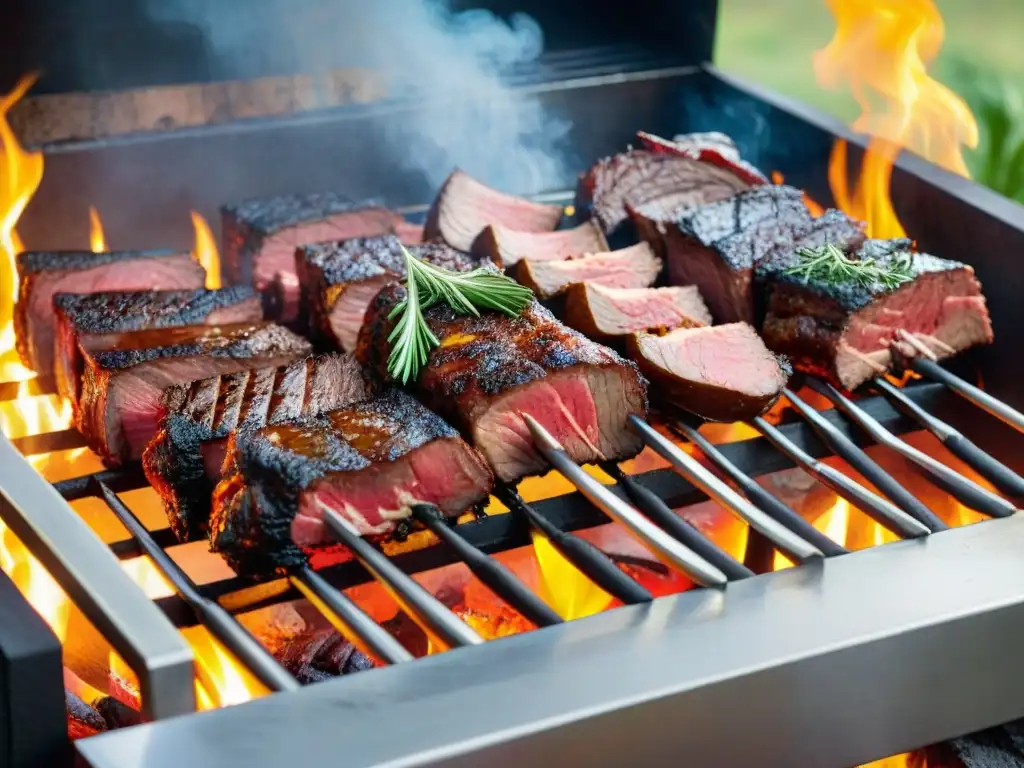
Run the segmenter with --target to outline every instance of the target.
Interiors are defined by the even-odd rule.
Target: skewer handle
[[[1024,414],[948,371],[940,365],[932,361],[921,358],[915,358],[912,363],[912,369],[924,376],[940,382],[981,409],[986,411],[1018,431],[1024,433]]]

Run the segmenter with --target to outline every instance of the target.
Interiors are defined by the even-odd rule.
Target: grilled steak
[[[76,252],[23,252],[16,257],[20,286],[14,321],[18,352],[26,365],[42,375],[51,372],[54,365],[54,347],[55,321],[52,300],[56,293],[69,292],[83,294],[114,291],[197,289],[205,285],[205,270],[189,255],[169,251],[96,253]]]
[[[378,291],[386,285],[404,280],[406,275],[405,258],[398,240],[393,235],[308,245],[297,250],[297,269],[308,298],[307,302],[312,327],[320,340],[346,351],[354,351],[367,307]],[[478,258],[441,244],[410,246],[411,253],[420,259],[452,271],[468,271],[482,265]]]
[[[265,323],[225,326],[195,326],[124,333],[100,352],[83,351],[84,370],[76,425],[91,447],[111,465],[139,458],[145,445],[156,434],[164,389],[174,384],[255,368],[284,364],[309,354],[309,343],[283,328]]]
[[[992,343],[993,332],[981,286],[970,266],[921,253],[911,253],[912,244],[907,240],[867,241],[856,255],[860,258],[873,258],[884,267],[899,259],[908,265],[912,280],[890,290],[878,283],[867,286],[849,283],[830,284],[785,274],[786,261],[759,270],[758,277],[768,283],[768,313],[762,329],[765,340],[772,349],[790,357],[799,368],[827,376],[847,389],[853,389],[893,362],[888,343],[896,341],[898,329],[910,332],[941,358],[978,344]],[[912,348],[899,345],[904,354],[913,354]]]
[[[708,420],[728,422],[750,419],[764,412],[777,400],[791,373],[788,363],[771,353],[752,327],[743,322],[711,327],[681,328],[662,336],[645,333],[634,334],[629,340],[630,354],[666,400]]]
[[[448,178],[442,187],[429,212],[424,230],[424,239],[440,238],[452,247],[462,251],[470,251],[476,238],[488,225],[497,224],[513,230],[528,232],[541,232],[554,230],[562,216],[561,206],[537,203],[491,189],[457,168]]]
[[[56,294],[53,299],[57,330],[55,367],[60,394],[76,408],[82,373],[82,361],[79,346],[92,351],[99,351],[115,341],[122,332],[197,325],[218,325],[258,321],[262,319],[262,310],[259,298],[249,286],[237,286],[218,290],[161,291],[82,294]]]
[[[211,537],[213,549],[221,553],[239,574],[258,576],[304,564],[314,551],[335,548],[324,528],[322,505],[340,513],[362,536],[382,536],[392,531],[397,521],[409,517],[413,503],[433,503],[449,516],[456,516],[487,497],[494,479],[482,459],[439,417],[399,390],[389,390],[381,396],[319,417],[253,430],[239,430],[231,436],[225,465],[226,475],[214,492]]]
[[[360,651],[337,631],[332,628],[305,632],[285,643],[275,654],[280,663],[302,684],[310,684],[373,668],[375,665],[372,659]]]
[[[581,179],[577,189],[576,210],[594,218],[615,246],[628,242],[632,234],[627,209],[656,204],[670,211],[696,207],[733,196],[751,185],[729,169],[691,157],[667,152],[654,152],[646,150],[633,150],[598,161]]]
[[[251,284],[262,292],[273,288],[276,306],[280,312],[278,319],[287,322],[295,320],[299,305],[299,286],[295,278],[295,251],[298,246],[316,242],[388,234],[404,224],[404,220],[375,201],[354,202],[335,193],[293,195],[249,200],[222,207],[224,270],[230,282]]]
[[[578,462],[625,458],[638,452],[643,445],[627,425],[629,415],[646,416],[646,385],[635,366],[610,350],[561,325],[543,306],[534,303],[515,319],[489,311],[478,317],[458,316],[445,304],[436,304],[424,312],[427,323],[439,341],[414,387],[421,400],[460,428],[469,441],[481,451],[501,480],[510,481],[544,470],[545,462],[534,448],[521,414],[529,413],[561,442],[571,457]],[[384,379],[390,345],[387,340],[395,321],[387,318],[393,307],[406,296],[404,288],[395,284],[382,290],[372,302],[360,339],[358,357]]]
[[[576,283],[568,290],[564,315],[566,324],[591,338],[609,342],[635,332],[657,329],[670,329],[711,324],[711,316],[695,286],[628,289],[609,288],[593,283]]]
[[[159,431],[143,452],[143,466],[149,482],[161,497],[172,529],[181,541],[195,540],[206,532],[213,488],[220,479],[228,435],[238,429],[252,429],[305,417],[315,416],[350,405],[368,397],[360,367],[351,356],[326,355],[298,360],[290,364],[242,371],[172,386],[165,391]]]
[[[687,213],[674,224],[663,228],[669,281],[673,284],[698,286],[716,322],[754,322],[757,315],[753,285],[753,273],[756,265],[769,262],[798,248],[817,246],[828,242],[855,247],[864,239],[863,226],[838,211],[829,211],[819,218],[814,218],[805,205],[800,191],[790,187],[770,185],[758,187],[727,200],[717,202]]]
[[[565,261],[547,261],[535,262],[530,258],[519,263],[516,274],[519,281],[530,288],[543,300],[565,292],[572,284],[585,282],[611,288],[645,288],[654,284],[662,270],[662,261],[656,257],[648,244],[642,243],[616,251],[590,254]]]
[[[586,222],[574,228],[547,232],[531,232],[517,231],[498,225],[487,226],[475,242],[474,249],[499,264],[510,267],[527,258],[536,261],[557,261],[584,254],[605,252],[609,250],[606,240],[598,227],[592,222]]]
[[[683,134],[675,136],[672,141],[644,132],[637,132],[643,148],[656,152],[662,152],[689,157],[725,168],[741,179],[752,185],[767,184],[770,180],[755,167],[741,159],[737,146],[730,137],[722,133],[714,132]]]

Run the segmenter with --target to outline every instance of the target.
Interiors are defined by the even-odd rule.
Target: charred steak
[[[485,255],[498,264],[511,267],[525,259],[536,261],[558,261],[588,253],[600,253],[610,250],[600,229],[592,222],[585,222],[577,227],[549,232],[531,232],[517,231],[496,224],[486,227],[475,242],[474,251]]]
[[[211,543],[240,575],[263,576],[304,564],[316,550],[336,550],[324,528],[322,506],[338,512],[363,536],[383,536],[392,531],[397,521],[410,516],[412,503],[435,503],[446,515],[456,516],[487,497],[494,479],[483,460],[446,422],[400,390],[389,390],[381,396],[319,417],[259,429],[237,431],[230,439],[225,465],[226,475],[214,492]]]
[[[584,282],[611,288],[645,288],[654,284],[662,269],[662,261],[656,257],[647,243],[639,244],[611,252],[588,254],[564,261],[534,261],[528,258],[518,264],[516,273],[518,281],[528,287],[540,298],[547,299],[563,293],[573,284]]]
[[[295,278],[295,253],[297,247],[310,243],[393,233],[405,221],[376,201],[354,202],[336,193],[305,194],[247,200],[222,208],[224,271],[230,282],[254,285],[261,293],[273,289],[281,320],[291,323],[299,306],[299,286]]]
[[[711,324],[711,316],[695,286],[677,286],[629,289],[607,288],[595,283],[576,283],[568,290],[565,307],[565,323],[593,339],[610,342],[635,332],[657,329],[672,329],[680,327],[694,327]]]
[[[76,409],[83,368],[80,347],[96,352],[112,344],[123,332],[198,325],[217,325],[260,321],[262,317],[261,301],[252,288],[243,285],[217,290],[163,291],[81,294],[56,294],[53,299],[57,322],[56,358],[55,365],[59,391]]]
[[[360,651],[337,631],[331,628],[302,633],[286,642],[274,654],[283,666],[301,683],[306,685],[373,668],[375,665],[372,659]]]
[[[426,320],[441,345],[433,350],[414,388],[421,400],[458,426],[470,442],[481,451],[500,479],[509,482],[543,470],[546,462],[534,448],[521,414],[529,413],[561,442],[576,462],[626,458],[638,452],[643,445],[627,425],[629,415],[647,416],[646,384],[635,366],[610,350],[561,325],[548,310],[535,302],[515,319],[487,311],[479,317],[458,316],[445,304],[436,304],[425,312]],[[403,286],[388,286],[373,299],[360,339],[358,357],[380,377],[385,378],[389,348],[388,337],[395,321],[387,318],[393,307],[406,296]]]
[[[758,271],[758,278],[768,283],[768,312],[761,332],[771,348],[791,358],[797,367],[826,376],[847,389],[853,389],[893,362],[889,343],[898,343],[899,329],[912,333],[941,359],[975,345],[993,342],[992,326],[980,284],[970,266],[913,251],[910,240],[868,240],[855,255],[859,258],[873,258],[883,267],[902,259],[913,279],[893,289],[877,283],[866,286],[853,283],[830,284],[785,273],[788,261],[777,262]],[[913,348],[898,347],[912,357]]]
[[[542,232],[554,230],[562,217],[562,208],[557,205],[543,204],[500,192],[484,185],[457,168],[444,183],[429,212],[424,230],[424,239],[439,238],[452,247],[462,251],[470,251],[476,238],[489,225],[497,224],[520,232]]]
[[[143,452],[143,467],[148,480],[161,498],[172,529],[180,541],[196,540],[206,533],[212,492],[221,475],[228,435],[238,429],[255,429],[304,417],[312,417],[347,406],[368,396],[360,367],[351,356],[333,354],[299,360],[287,365],[254,369],[171,386],[164,394],[160,430]]]
[[[82,294],[116,291],[196,289],[205,286],[205,270],[188,254],[169,251],[134,251],[97,253],[96,252],[22,252],[16,257],[20,288],[14,318],[17,347],[23,362],[38,373],[47,374],[53,370],[55,321],[52,299],[55,294],[68,292]]]
[[[752,327],[743,322],[717,326],[697,328],[682,328],[661,336],[645,333],[634,334],[629,341],[631,356],[669,402],[708,420],[730,422],[750,419],[763,413],[777,400],[786,384],[791,371],[786,361],[777,357],[768,349]]]
[[[386,285],[404,280],[406,274],[405,259],[399,241],[393,235],[308,245],[297,250],[297,269],[306,293],[312,328],[320,341],[350,352],[354,351],[367,308],[375,295]],[[409,248],[414,256],[448,270],[463,272],[481,266],[481,260],[442,244],[428,244]]]
[[[195,326],[124,333],[104,350],[95,352],[83,351],[84,372],[76,425],[92,448],[111,465],[139,458],[145,446],[157,432],[163,391],[171,385],[237,371],[284,364],[308,355],[311,349],[307,341],[283,328],[267,323],[248,323],[221,327]]]

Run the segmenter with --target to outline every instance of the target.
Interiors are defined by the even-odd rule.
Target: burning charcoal
[[[529,258],[520,262],[516,272],[518,280],[532,290],[540,299],[548,299],[563,293],[573,284],[585,282],[610,288],[645,288],[653,285],[662,269],[662,261],[656,257],[648,244],[641,243],[630,247],[610,252],[589,254],[581,257],[564,261],[535,261]]]
[[[65,699],[69,738],[76,739],[87,737],[107,730],[108,727],[104,718],[97,710],[87,704],[80,698],[69,690],[65,690]]]
[[[173,531],[182,542],[205,536],[209,517],[212,491],[219,480],[229,434],[240,428],[252,429],[336,410],[364,399],[368,394],[360,367],[351,356],[325,355],[305,359],[283,366],[275,366],[219,376],[170,387],[163,397],[165,413],[158,433],[143,452],[143,465],[147,478],[161,497]]]
[[[926,748],[915,753],[908,762],[908,768],[1024,768],[1024,745],[1020,740],[1019,736],[1015,737],[1015,726],[993,728]]]
[[[140,712],[110,696],[106,696],[96,700],[94,704],[95,709],[101,716],[110,730],[142,724],[143,720]]]
[[[592,283],[577,283],[569,287],[565,308],[565,323],[589,337],[607,343],[618,341],[631,333],[656,329],[673,329],[681,327],[695,327],[711,324],[711,316],[695,286],[679,286],[630,289],[608,288]]]
[[[62,293],[54,296],[53,303],[57,319],[57,348],[56,373],[60,394],[76,408],[83,369],[82,354],[79,347],[93,351],[105,350],[123,332],[201,325],[217,325],[260,321],[263,317],[259,299],[251,288],[242,286],[219,290],[158,291],[79,294]]]
[[[190,255],[165,251],[137,252],[64,252],[24,252],[17,255],[17,268],[20,286],[14,317],[14,324],[18,351],[25,364],[40,374],[50,373],[54,364],[54,339],[56,322],[51,301],[56,293],[92,293],[96,292],[189,289],[198,289],[204,287],[206,276],[204,270]]]
[[[488,311],[477,317],[458,316],[448,307],[437,303],[423,314],[441,346],[433,350],[416,383],[416,392],[427,405],[459,426],[503,481],[513,481],[544,469],[547,464],[535,448],[521,413],[529,413],[560,441],[572,459],[580,463],[601,459],[622,459],[637,454],[643,443],[627,424],[630,415],[647,416],[646,386],[635,365],[559,323],[549,311],[535,302],[514,319]],[[374,299],[361,335],[358,356],[376,375],[385,376],[390,346],[388,340],[394,321],[387,318],[395,304],[404,298],[404,287],[388,286]]]
[[[307,562],[307,555],[318,550],[337,549],[322,523],[324,505],[343,516],[363,536],[383,536],[393,531],[396,521],[411,514],[413,500],[437,505],[446,515],[456,516],[488,495],[494,479],[481,457],[447,423],[400,390],[390,390],[383,395],[319,417],[237,432],[230,441],[225,462],[226,475],[215,491],[211,524],[212,544],[240,574],[259,576]]]
[[[333,629],[323,629],[310,634],[303,634],[287,642],[276,654],[280,662],[303,684],[311,684],[343,675],[351,674],[375,667],[374,662]]]

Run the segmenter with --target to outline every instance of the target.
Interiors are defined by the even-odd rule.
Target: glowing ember
[[[540,591],[542,596],[558,614],[567,620],[586,617],[604,611],[610,604],[613,598],[602,590],[564,558],[545,536],[533,531],[533,545],[541,575]]]
[[[963,176],[968,175],[961,148],[977,146],[978,128],[972,113],[960,97],[928,75],[927,66],[938,54],[944,39],[944,23],[932,0],[827,0],[838,25],[831,43],[816,54],[814,62],[818,82],[825,88],[849,87],[862,111],[851,127],[872,137],[855,188],[851,190],[847,177],[846,142],[838,141],[833,150],[829,172],[830,183],[837,206],[852,216],[866,221],[871,237],[888,238],[905,236],[890,199],[891,168],[903,147],[946,169]]]
[[[193,257],[206,269],[206,288],[211,289],[221,288],[220,258],[216,243],[209,226],[203,217],[192,210],[191,217],[195,234],[195,242],[193,250]]]
[[[90,230],[90,248],[95,253],[100,253],[108,250],[101,221],[98,212],[95,208],[90,206],[89,210]]]
[[[837,499],[836,503],[813,522],[814,527],[839,544],[845,546],[851,529],[850,522],[850,506],[844,499]],[[781,553],[776,552],[773,565],[773,570],[779,570],[785,568],[792,567],[793,563]],[[878,526],[872,521],[867,521],[872,526]]]

